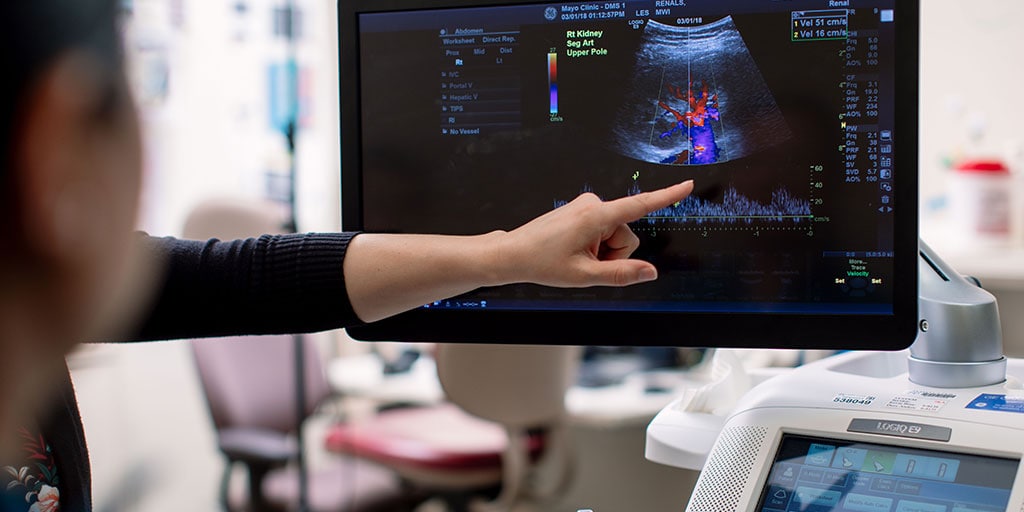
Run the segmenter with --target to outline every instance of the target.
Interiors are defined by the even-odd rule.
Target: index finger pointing
[[[694,187],[693,180],[687,181],[664,188],[617,199],[609,202],[615,205],[613,212],[619,222],[632,222],[652,212],[666,207],[684,199],[691,193]]]

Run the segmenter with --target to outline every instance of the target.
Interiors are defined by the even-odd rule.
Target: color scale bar
[[[550,115],[558,115],[557,72],[557,53],[548,53],[548,75],[550,95]]]

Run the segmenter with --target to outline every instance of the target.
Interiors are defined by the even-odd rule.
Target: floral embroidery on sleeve
[[[23,494],[26,512],[59,512],[59,477],[52,449],[40,433],[34,434],[25,428],[20,428],[19,433],[23,441],[22,448],[25,455],[23,463],[17,466],[4,466],[0,482],[7,481],[3,492],[8,496]]]

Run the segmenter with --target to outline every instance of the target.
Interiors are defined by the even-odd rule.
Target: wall
[[[1018,23],[1024,16],[1024,2],[1013,0],[922,0],[921,77],[920,97],[921,177],[922,217],[930,218],[945,192],[946,180],[944,161],[949,157],[964,154],[989,154],[999,156],[1010,146],[1024,143],[1024,131],[1020,124],[1024,109],[1020,88],[1024,75],[1024,64],[1020,56],[1024,43],[1024,31],[1019,30]]]

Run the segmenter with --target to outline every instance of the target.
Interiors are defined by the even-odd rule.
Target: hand
[[[524,282],[561,287],[582,287],[598,285],[623,286],[657,279],[657,269],[649,262],[629,258],[639,245],[639,240],[627,224],[659,209],[664,208],[686,198],[693,191],[693,181],[689,180],[663,189],[638,194],[604,202],[593,193],[584,193],[569,203],[553,210],[508,233],[502,245],[506,255],[502,260],[507,263],[509,282]]]
[[[354,310],[362,321],[372,322],[436,300],[455,296],[481,287],[518,283],[532,283],[558,287],[623,286],[655,279],[658,271],[651,263],[629,258],[640,242],[626,224],[683,199],[694,189],[691,181],[662,189],[609,201],[588,193],[509,232],[496,231],[480,235],[460,236],[416,234],[361,234],[351,239],[343,265],[347,292]]]

